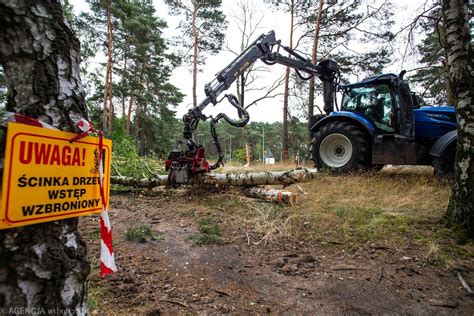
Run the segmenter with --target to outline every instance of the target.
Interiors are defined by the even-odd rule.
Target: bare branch
[[[271,93],[279,87],[280,87],[284,80],[284,77],[282,76],[277,80],[276,80],[263,96],[256,99],[246,106],[245,109],[246,109],[260,101],[266,98],[275,98],[275,97],[283,95],[283,93],[278,93],[274,95],[271,95]]]
[[[410,29],[410,31],[408,32],[412,33],[415,28],[416,27],[418,22],[425,14],[429,12],[435,8],[440,4],[438,3],[436,3],[428,9],[427,9],[420,14],[416,16],[414,20],[410,23],[407,25],[403,27],[397,32],[394,35],[394,37],[398,36],[399,34],[408,29]]]

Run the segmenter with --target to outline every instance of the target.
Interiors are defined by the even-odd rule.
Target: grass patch
[[[444,267],[473,256],[472,247],[455,247],[461,239],[454,229],[446,229],[439,221],[445,213],[451,192],[450,186],[440,182],[434,177],[432,167],[390,167],[376,173],[358,173],[334,176],[320,173],[314,181],[298,184],[308,193],[301,196],[298,205],[292,208],[287,207],[277,212],[278,216],[261,208],[257,212],[237,211],[233,222],[246,223],[245,231],[261,232],[263,228],[268,231],[274,226],[273,237],[293,237],[330,245],[334,242],[341,242],[352,248],[359,248],[368,243],[380,244],[398,249],[415,246],[427,260],[440,262]]]
[[[162,240],[165,238],[161,235],[159,235],[155,236],[152,232],[149,226],[145,225],[141,225],[141,226],[134,227],[132,228],[128,228],[125,232],[126,239],[131,241],[135,241],[142,242],[142,243],[147,242],[151,240]]]
[[[181,214],[183,217],[195,217],[197,212],[197,210],[195,209],[190,209],[188,210],[182,211]]]
[[[100,233],[100,228],[96,228],[90,231],[90,236],[93,238],[99,238],[101,234]]]
[[[213,209],[223,209],[227,211],[231,211],[237,209],[241,206],[241,202],[238,198],[225,194],[226,195],[222,195],[211,198],[205,198],[203,201],[206,207]]]
[[[214,223],[211,219],[205,218],[198,221],[198,229],[199,233],[194,235],[190,238],[194,243],[198,245],[205,244],[216,244],[221,242],[220,238],[221,234],[221,230],[218,224]]]
[[[229,198],[225,199],[219,203],[218,207],[224,209],[224,210],[231,209],[239,208],[241,206],[241,202],[239,199],[235,198]]]
[[[419,257],[443,267],[459,265],[461,260],[472,260],[474,253],[472,243],[465,246],[458,246],[460,238],[454,229],[446,229],[439,221],[445,213],[451,192],[451,186],[436,180],[431,167],[386,167],[382,171],[374,173],[358,173],[334,176],[327,173],[320,173],[316,179],[310,182],[297,184],[308,194],[301,194],[297,205],[283,207],[248,199],[243,199],[231,194],[209,196],[199,203],[209,210],[203,215],[218,222],[225,211],[225,227],[231,231],[242,232],[253,242],[264,243],[279,239],[294,238],[329,246],[340,243],[352,249],[359,249],[371,244],[380,245],[399,250],[416,252]],[[195,243],[213,243],[219,237],[201,237],[201,233],[194,237]],[[250,172],[269,171],[268,166],[255,165],[241,170]],[[231,166],[227,172],[239,172],[236,167]],[[217,213],[213,210],[218,208],[221,212]],[[297,190],[290,185],[289,190]],[[276,169],[284,166],[271,166]]]
[[[409,231],[412,221],[411,217],[403,214],[393,213],[385,211],[381,208],[375,207],[359,207],[339,206],[334,210],[339,220],[339,224],[334,227],[336,232],[339,232],[340,237],[345,241],[361,242],[382,240],[388,238],[397,238],[402,237]]]
[[[88,310],[91,315],[94,310],[99,310],[103,301],[105,290],[103,287],[96,285],[92,282],[88,282],[87,297],[87,304]]]

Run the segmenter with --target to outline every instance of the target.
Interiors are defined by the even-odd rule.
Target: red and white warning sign
[[[108,202],[111,154],[111,140],[103,140],[103,166],[100,165],[98,138],[87,136],[71,143],[70,139],[78,135],[65,132],[15,123],[9,123],[7,136],[2,191],[2,211],[0,215],[0,229],[8,228],[86,215],[91,213],[102,212],[102,199],[100,185],[100,168],[103,167],[103,185],[104,199]]]

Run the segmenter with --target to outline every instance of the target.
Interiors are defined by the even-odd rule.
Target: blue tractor
[[[317,115],[311,118],[311,158],[318,168],[328,169],[342,172],[357,169],[381,169],[385,164],[398,165],[434,165],[435,174],[441,177],[451,177],[454,169],[455,150],[457,135],[457,126],[454,107],[427,107],[420,97],[411,92],[408,83],[403,79],[404,71],[400,75],[386,74],[369,77],[357,83],[340,86],[343,96],[340,110],[334,111],[330,108],[324,108],[325,114]]]

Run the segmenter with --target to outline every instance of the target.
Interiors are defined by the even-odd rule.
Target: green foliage
[[[281,122],[268,123],[260,122],[252,122],[243,128],[235,128],[224,122],[217,125],[217,130],[222,147],[225,154],[225,163],[229,161],[231,150],[233,161],[244,163],[246,162],[246,153],[245,148],[246,142],[250,146],[253,160],[260,160],[262,157],[262,144],[264,143],[266,153],[269,149],[277,161],[280,160],[280,154],[282,146],[281,142],[282,126]],[[290,159],[293,159],[298,153],[301,159],[307,157],[306,140],[308,136],[307,124],[295,117],[291,117],[289,124],[289,137],[290,143],[289,149]],[[209,128],[209,122],[201,122],[198,127],[195,134],[196,142],[205,146],[206,150],[206,156],[212,160],[217,158],[217,153],[212,143]]]
[[[223,0],[184,1],[180,0],[165,0],[170,10],[170,14],[184,16],[179,27],[183,31],[183,36],[179,38],[180,43],[184,48],[183,52],[191,52],[194,45],[194,39],[192,30],[192,13],[196,11],[196,27],[198,31],[198,51],[199,49],[198,61],[201,65],[205,60],[205,55],[201,52],[206,52],[212,54],[216,54],[221,50],[225,35],[224,31],[227,29],[227,22],[223,13],[219,8]],[[182,54],[188,57],[185,61],[190,62],[192,54]]]
[[[165,21],[156,17],[153,3],[144,1],[95,1],[89,0],[91,11],[83,13],[74,19],[73,28],[81,39],[83,51],[82,59],[86,62],[100,51],[104,54],[108,53],[107,15],[110,14],[112,26],[113,69],[112,96],[114,107],[112,130],[107,131],[117,144],[116,149],[123,151],[118,154],[124,156],[137,152],[139,156],[152,155],[159,155],[170,150],[178,123],[174,116],[173,108],[181,102],[183,95],[175,86],[169,83],[171,72],[180,62],[178,57],[168,52],[167,43],[163,37],[163,32],[167,25]],[[95,93],[88,95],[87,101],[91,119],[97,126],[102,126],[105,64],[101,64],[94,72],[83,71],[87,90]],[[131,151],[130,144],[135,146],[136,150]]]
[[[112,175],[115,176],[117,175],[130,177],[138,179],[145,178],[152,178],[158,175],[162,175],[166,174],[164,168],[164,164],[162,161],[158,161],[155,157],[138,157],[140,156],[132,157],[126,157],[114,155],[112,163]]]
[[[340,219],[342,224],[346,239],[351,240],[366,240],[379,239],[384,237],[384,235],[401,235],[408,230],[410,225],[412,222],[412,218],[408,216],[399,214],[391,214],[384,211],[382,209],[369,207],[349,207],[341,206],[336,208],[336,214]]]
[[[124,133],[123,124],[126,123],[124,118],[120,118],[115,121],[115,124],[110,136],[112,140],[112,149],[113,159],[112,163],[113,167],[112,171],[112,175],[119,175],[137,178],[151,177],[155,175],[149,171],[158,172],[163,171],[163,166],[157,162],[155,157],[140,157],[138,154],[136,145],[134,139]]]
[[[318,60],[325,59],[333,59],[337,61],[340,68],[342,80],[353,74],[360,78],[382,72],[385,66],[392,61],[391,56],[394,48],[390,43],[394,36],[389,30],[394,23],[393,16],[394,7],[389,0],[369,6],[360,1],[325,1],[321,19],[317,54]],[[295,2],[296,8],[295,13],[296,25],[305,29],[306,35],[298,40],[296,50],[308,52],[312,51],[316,17],[318,9],[319,0],[302,0]],[[308,82],[301,79],[292,73],[292,83],[290,87],[290,95],[292,99],[292,115],[307,119]],[[271,0],[265,0],[274,7],[288,12],[291,6],[289,1]],[[316,82],[315,93],[322,94],[322,85]],[[359,48],[364,45],[363,49]]]
[[[94,312],[101,307],[101,304],[103,304],[106,291],[107,290],[103,287],[92,282],[91,281],[88,285],[87,292],[87,305],[88,311],[93,313]],[[96,266],[96,270],[98,270],[100,266]]]
[[[179,214],[181,214],[181,216],[186,217],[195,217],[197,212],[197,210],[195,209],[191,209],[183,211]]]
[[[132,241],[137,241],[142,243],[147,242],[151,240],[164,240],[163,236],[154,236],[149,226],[145,225],[140,225],[142,226],[131,227],[133,228],[128,228],[125,232],[126,239]]]
[[[66,19],[70,25],[73,25],[74,23],[75,15],[74,17],[73,7],[69,1],[70,0],[61,0],[61,5],[63,10],[63,14]]]
[[[194,243],[198,245],[205,244],[213,244],[220,243],[220,239],[221,233],[220,227],[210,219],[205,218],[198,222],[198,229],[199,233],[191,237],[191,239]]]
[[[237,148],[239,149],[234,149],[232,153],[232,159],[241,163],[245,163],[246,161],[246,152],[245,148]]]
[[[421,22],[421,27],[426,36],[421,43],[417,46],[417,50],[420,57],[418,61],[423,66],[418,68],[412,76],[410,76],[411,81],[420,85],[422,89],[422,97],[433,103],[433,105],[446,105],[448,101],[447,87],[448,83],[447,79],[448,75],[446,71],[446,52],[444,48],[444,39],[445,29],[443,24],[441,7],[438,7],[431,11],[425,21]]]
[[[345,220],[346,210],[347,209],[343,207],[340,207],[336,208],[336,213],[338,217],[339,217],[342,222]]]

